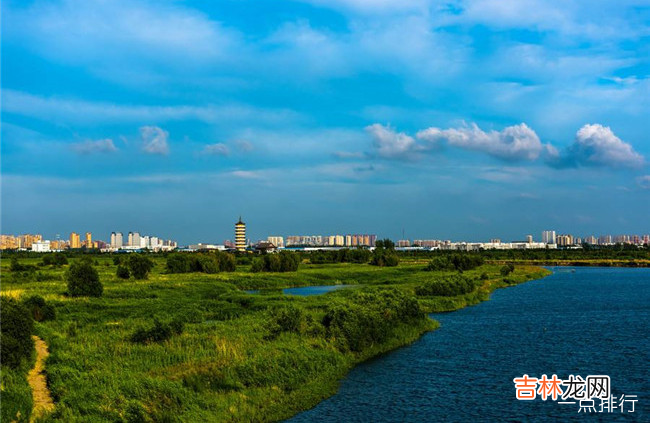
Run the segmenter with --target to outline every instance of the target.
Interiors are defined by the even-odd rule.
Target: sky
[[[46,238],[91,230],[97,239],[107,239],[111,231],[134,231],[175,239],[183,244],[233,239],[234,223],[241,215],[253,240],[273,235],[376,233],[379,237],[484,241],[494,237],[514,241],[547,229],[578,235],[650,233],[650,0],[449,0],[172,1],[4,0],[2,4],[1,75],[1,144],[2,234],[42,233]]]

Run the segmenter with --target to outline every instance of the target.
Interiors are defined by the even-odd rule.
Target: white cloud
[[[573,143],[567,150],[567,155],[563,160],[568,165],[606,166],[613,167],[630,167],[632,168],[641,166],[644,162],[643,156],[634,150],[632,146],[618,138],[609,127],[606,127],[599,124],[586,124],[576,133],[576,137]]]
[[[638,184],[641,188],[650,190],[650,175],[645,175],[637,178],[637,182]]]
[[[367,132],[371,135],[377,155],[384,158],[403,159],[413,159],[417,157],[417,153],[421,151],[421,147],[417,144],[414,138],[404,133],[398,133],[389,126],[384,126],[380,124],[373,124],[365,128]]]
[[[202,154],[207,155],[211,155],[228,156],[230,153],[230,149],[225,144],[221,143],[216,143],[214,144],[207,145],[202,149]]]
[[[102,139],[100,140],[87,140],[82,142],[76,143],[72,145],[73,150],[80,154],[105,153],[110,153],[118,151],[112,139]]]
[[[144,2],[133,2],[121,0],[98,1],[65,0],[58,2],[36,1],[26,7],[2,7],[7,19],[7,28],[3,28],[3,33],[29,43],[30,47],[57,61],[72,64],[90,64],[95,72],[109,74],[106,69],[120,71],[124,62],[128,62],[138,68],[147,63],[166,66],[180,70],[202,63],[227,60],[231,52],[241,49],[238,32],[229,30],[203,13],[179,4],[168,3],[155,5]]]
[[[168,138],[168,132],[156,126],[144,126],[140,128],[140,134],[142,142],[142,148],[145,153],[152,154],[166,155],[169,153]]]
[[[3,93],[2,104],[3,112],[19,114],[57,123],[88,124],[120,122],[119,123],[155,121],[159,122],[172,121],[197,120],[209,123],[230,123],[236,121],[249,121],[253,119],[262,124],[276,124],[290,122],[294,122],[299,119],[298,113],[285,109],[262,109],[238,104],[189,106],[191,105],[167,106],[153,106],[121,104],[54,97],[44,97],[13,90],[5,89]]]
[[[235,143],[238,149],[243,152],[249,152],[253,150],[254,148],[253,144],[251,142],[244,140],[237,140]]]
[[[402,0],[398,1],[392,0],[303,0],[304,2],[319,6],[340,10],[347,10],[372,14],[391,13],[402,11],[409,11],[426,10],[428,0]]]
[[[483,131],[475,124],[461,128],[441,129],[433,127],[420,131],[416,135],[418,139],[437,145],[444,139],[448,145],[470,150],[480,151],[501,159],[510,160],[536,160],[545,149],[536,133],[523,123],[518,125],[510,126],[501,131],[494,130],[487,132]]]

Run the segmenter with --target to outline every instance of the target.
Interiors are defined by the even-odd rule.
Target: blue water
[[[315,295],[319,295],[336,290],[346,288],[352,287],[354,285],[323,285],[319,286],[312,286],[292,288],[288,288],[283,290],[283,294],[295,295],[308,296]]]
[[[283,294],[304,296],[319,295],[336,290],[344,288],[349,288],[355,285],[321,285],[319,286],[311,286],[290,288],[282,289]],[[260,292],[260,290],[248,290],[245,292],[252,294],[256,294]]]
[[[650,269],[576,268],[573,274],[565,268],[551,268],[555,273],[544,279],[496,291],[489,301],[451,313],[433,315],[441,324],[440,329],[426,334],[413,344],[358,366],[342,382],[338,393],[310,410],[295,416],[291,422],[351,422],[402,422],[431,421],[484,422],[507,421],[650,421]],[[611,377],[612,395],[638,395],[634,413],[578,413],[578,405],[561,405],[551,400],[517,401],[512,379],[525,374],[534,377],[556,374],[563,380],[570,374],[583,376],[604,374]]]

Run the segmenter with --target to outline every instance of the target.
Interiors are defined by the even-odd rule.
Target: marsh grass
[[[69,265],[40,268],[49,275],[42,281],[3,281],[2,294],[21,298],[39,294],[56,309],[56,320],[36,323],[36,333],[48,343],[50,352],[46,365],[47,381],[57,408],[47,419],[67,422],[118,421],[277,421],[308,408],[335,392],[340,379],[359,362],[412,342],[438,325],[423,312],[450,311],[485,300],[494,289],[545,275],[544,269],[520,266],[504,282],[497,265],[485,265],[463,274],[476,279],[484,272],[489,276],[474,292],[454,297],[417,297],[422,317],[391,324],[379,342],[371,342],[359,351],[343,350],[321,322],[333,305],[348,305],[358,300],[358,293],[393,288],[413,299],[416,287],[439,277],[452,275],[456,272],[424,272],[425,262],[402,262],[399,267],[384,268],[361,264],[302,264],[297,272],[277,273],[249,273],[249,265],[239,266],[235,272],[208,274],[200,273],[166,274],[164,259],[156,258],[148,280],[121,279],[116,276],[116,266],[110,257],[98,255],[96,267],[105,292],[101,298],[73,298],[63,295],[66,289],[62,276]],[[2,421],[7,421],[19,411],[25,417],[31,408],[31,397],[24,378],[27,369],[9,370],[3,367]],[[154,319],[167,322],[177,319],[184,322],[183,331],[158,342],[132,343],[132,337],[137,328],[150,328]],[[283,295],[280,289],[289,287],[347,284],[358,286],[317,296],[304,297]],[[289,330],[278,330],[270,336],[271,327],[278,324],[278,310],[299,310],[279,319]],[[297,312],[304,321],[286,323]],[[1,262],[3,275],[8,269],[8,259]],[[248,294],[244,290],[263,290],[264,294]],[[36,264],[36,259],[22,259],[23,264]]]

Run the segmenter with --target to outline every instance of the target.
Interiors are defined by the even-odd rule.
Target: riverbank
[[[488,263],[492,264],[501,265],[511,263],[517,265],[544,266],[563,266],[586,267],[619,267],[642,268],[650,267],[650,260],[644,259],[632,259],[628,260],[614,259],[588,259],[578,260],[574,259],[558,260],[554,259],[548,260],[544,259],[544,260],[537,259],[535,260],[489,260]]]
[[[563,404],[553,400],[517,401],[512,379],[525,373],[532,377],[555,374],[565,381],[570,374],[583,376],[602,374],[611,377],[612,395],[618,399],[638,395],[637,403],[623,402],[624,410],[616,409],[615,414],[597,413],[599,403],[589,417],[601,420],[649,421],[650,404],[642,399],[650,389],[650,382],[639,374],[645,374],[650,354],[650,341],[646,335],[650,330],[650,269],[580,267],[573,270],[558,268],[540,283],[534,281],[494,292],[489,301],[451,313],[438,314],[433,317],[442,323],[438,330],[424,335],[414,344],[356,367],[341,383],[337,393],[314,408],[291,419],[290,423],[357,421],[370,421],[378,423],[439,421],[448,422],[467,422],[524,421],[542,423],[580,421],[579,404]]]
[[[56,407],[50,418],[59,421],[167,420],[172,421],[277,421],[311,407],[336,392],[340,380],[359,363],[410,343],[438,325],[423,312],[458,309],[486,300],[492,290],[544,276],[549,271],[529,266],[518,266],[508,277],[501,276],[501,266],[485,265],[464,273],[469,278],[481,281],[481,285],[470,293],[453,297],[416,297],[415,289],[428,281],[451,276],[456,272],[425,272],[422,265],[403,265],[393,268],[380,268],[364,264],[302,265],[298,272],[282,274],[253,274],[243,268],[231,273],[203,274],[165,274],[163,261],[159,259],[148,281],[122,280],[115,277],[116,265],[108,258],[97,256],[95,265],[104,284],[104,295],[100,298],[72,298],[64,296],[65,284],[61,277],[66,268],[42,268],[43,280],[2,283],[2,292],[21,297],[38,294],[56,308],[56,320],[37,323],[37,332],[50,346],[50,356],[46,364],[47,379]],[[361,286],[308,297],[285,295],[278,291],[262,295],[245,293],[243,289],[342,284]],[[151,331],[156,319],[161,322],[182,321],[182,329],[163,341],[133,342],[134,334],[140,329]]]

